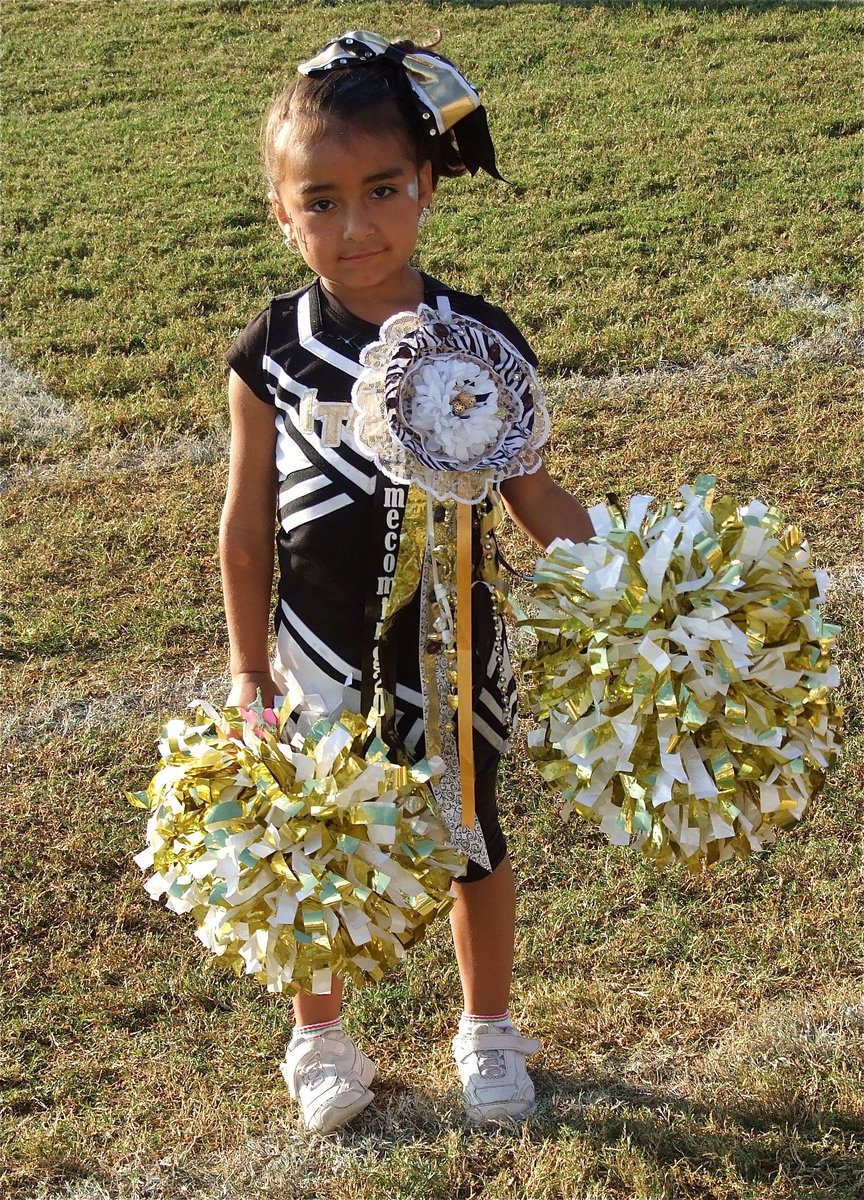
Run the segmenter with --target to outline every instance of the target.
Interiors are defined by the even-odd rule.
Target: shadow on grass
[[[599,8],[616,11],[634,8],[651,11],[665,12],[692,11],[706,14],[742,11],[750,15],[759,15],[777,10],[794,13],[848,9],[853,13],[857,5],[855,0],[446,0],[444,4],[431,4],[430,7],[490,9],[519,7],[531,5],[553,5],[558,8],[590,9]]]
[[[374,1103],[349,1125],[323,1138],[304,1129],[294,1108],[282,1131],[268,1145],[264,1158],[276,1163],[285,1147],[294,1144],[291,1160],[301,1173],[292,1179],[292,1200],[314,1200],[321,1195],[308,1173],[342,1167],[368,1168],[374,1177],[375,1195],[394,1152],[416,1150],[421,1158],[440,1150],[442,1160],[453,1154],[452,1134],[458,1134],[466,1168],[500,1167],[509,1143],[520,1156],[536,1146],[539,1155],[555,1139],[568,1146],[567,1133],[575,1135],[572,1151],[597,1167],[599,1180],[616,1149],[624,1147],[662,1171],[678,1200],[704,1200],[713,1195],[710,1179],[697,1177],[704,1169],[724,1180],[727,1190],[740,1182],[748,1189],[771,1189],[780,1180],[794,1200],[838,1200],[864,1195],[864,1167],[854,1145],[861,1124],[851,1114],[703,1104],[673,1093],[633,1087],[614,1080],[600,1081],[547,1070],[533,1072],[538,1092],[538,1106],[526,1122],[474,1127],[462,1115],[458,1087],[445,1093],[399,1084],[395,1077],[381,1076]],[[183,1194],[194,1200],[247,1200],[250,1194],[201,1164],[188,1168],[165,1163],[125,1179],[85,1163],[63,1146],[40,1171],[43,1200],[73,1195],[88,1200],[116,1195],[161,1200]],[[444,1193],[453,1183],[432,1175],[424,1195],[434,1200],[446,1194],[453,1200],[481,1194],[466,1177],[465,1187]],[[9,1197],[32,1197],[27,1177],[11,1178]],[[275,1181],[260,1194],[277,1194]]]
[[[386,1156],[395,1148],[434,1144],[456,1129],[469,1138],[488,1136],[540,1147],[570,1131],[585,1142],[600,1163],[616,1145],[627,1145],[662,1170],[673,1171],[684,1162],[690,1169],[722,1163],[747,1185],[771,1187],[780,1176],[793,1186],[796,1199],[864,1195],[864,1165],[854,1145],[861,1123],[854,1114],[832,1111],[803,1113],[790,1107],[778,1109],[700,1103],[674,1093],[637,1088],[611,1079],[608,1083],[547,1070],[532,1071],[538,1094],[537,1108],[525,1123],[497,1124],[479,1130],[461,1114],[458,1088],[444,1094],[402,1087],[393,1080],[382,1080],[374,1103],[350,1125],[329,1135],[346,1153]],[[699,1196],[699,1188],[680,1181],[681,1196]]]
[[[800,1188],[794,1193],[799,1200],[809,1195],[826,1195],[826,1184],[836,1196],[864,1195],[864,1164],[854,1144],[861,1131],[860,1119],[854,1114],[828,1110],[806,1113],[787,1107],[776,1109],[754,1105],[737,1107],[699,1103],[675,1093],[642,1089],[613,1080],[606,1083],[576,1078],[556,1071],[538,1070],[532,1073],[538,1091],[538,1107],[525,1129],[526,1140],[539,1143],[568,1129],[576,1130],[600,1152],[611,1144],[624,1141],[660,1166],[670,1168],[684,1159],[691,1163],[724,1161],[747,1183],[770,1185],[781,1173]],[[803,1190],[809,1183],[816,1191]],[[833,1137],[834,1150],[827,1145]]]
[[[373,1085],[375,1099],[365,1111],[351,1123],[329,1135],[346,1149],[357,1151],[374,1149],[386,1151],[393,1146],[409,1147],[424,1142],[435,1142],[463,1124],[470,1129],[461,1109],[461,1093],[456,1087],[444,1092],[404,1085],[394,1076],[378,1074]]]

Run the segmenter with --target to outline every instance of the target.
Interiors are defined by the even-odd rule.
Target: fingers
[[[262,704],[266,707],[272,707],[279,690],[272,677],[267,674],[246,674],[234,678],[227,700],[228,705],[234,707],[240,706],[246,707],[255,702],[260,690]]]

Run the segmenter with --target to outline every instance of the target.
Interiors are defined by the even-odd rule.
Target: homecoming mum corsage
[[[488,868],[488,853],[475,817],[472,691],[471,596],[474,579],[472,551],[476,509],[484,558],[494,559],[493,519],[486,522],[483,506],[492,511],[487,496],[505,479],[534,472],[542,465],[538,450],[548,435],[548,416],[536,375],[530,365],[504,336],[478,321],[454,312],[443,295],[436,310],[424,304],[415,312],[398,313],[382,325],[380,340],[367,346],[360,355],[364,370],[352,389],[356,438],[388,478],[412,485],[401,541],[421,545],[420,554],[401,554],[402,572],[412,571],[408,587],[398,574],[393,586],[396,597],[421,588],[420,657],[427,749],[445,762],[445,770],[433,786],[455,842],[473,859]],[[498,580],[481,573],[482,579],[494,588]]]

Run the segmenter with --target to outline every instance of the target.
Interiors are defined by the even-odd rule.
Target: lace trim
[[[357,416],[354,434],[383,473],[400,482],[414,482],[438,498],[478,504],[495,484],[507,478],[536,472],[542,463],[537,448],[545,442],[549,429],[548,415],[535,371],[505,337],[480,322],[453,312],[448,318],[423,303],[417,311],[397,314],[382,325],[380,341],[370,343],[360,354],[364,369],[351,390]],[[472,452],[460,459],[459,450],[470,432],[483,446],[470,442]],[[436,429],[430,429],[430,414],[437,406]]]

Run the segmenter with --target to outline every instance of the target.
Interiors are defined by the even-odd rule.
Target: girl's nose
[[[363,240],[368,236],[373,227],[373,223],[365,205],[351,205],[346,209],[343,230],[343,235],[346,240]]]

